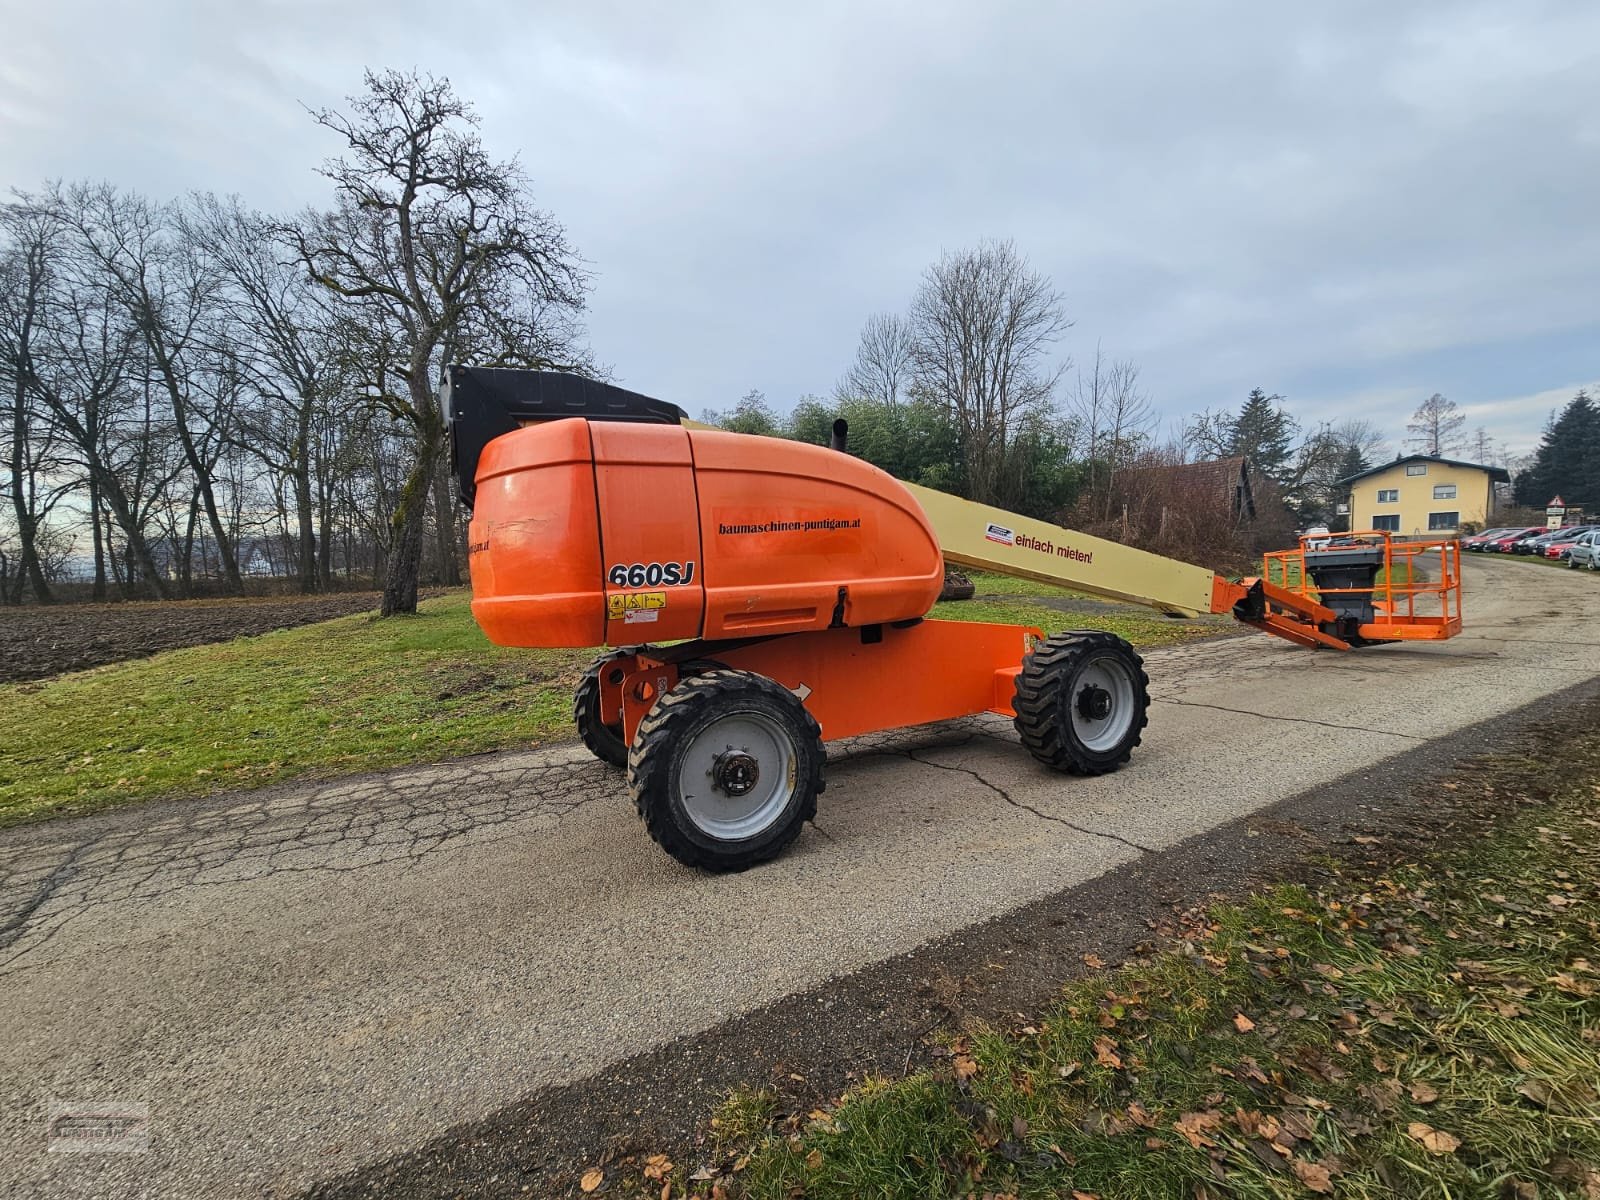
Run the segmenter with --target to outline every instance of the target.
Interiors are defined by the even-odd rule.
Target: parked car
[[[1544,558],[1564,558],[1572,552],[1579,539],[1587,533],[1592,533],[1592,530],[1579,530],[1578,533],[1571,534],[1565,538],[1549,538],[1544,544]]]
[[[1569,566],[1574,569],[1586,567],[1592,570],[1600,570],[1600,562],[1596,562],[1600,555],[1600,528],[1582,534],[1572,543],[1565,556]]]
[[[1559,557],[1559,551],[1569,548],[1571,543],[1580,535],[1591,530],[1593,525],[1573,525],[1559,528],[1548,532],[1542,537],[1534,540],[1529,547],[1529,554],[1546,557]],[[1559,547],[1557,553],[1551,553],[1552,547]]]
[[[1523,531],[1514,527],[1499,527],[1485,530],[1461,539],[1462,548],[1468,551],[1483,551],[1487,543],[1494,541],[1502,537]]]
[[[1499,537],[1485,542],[1481,549],[1488,552],[1508,553],[1515,542],[1524,537],[1530,537],[1546,531],[1543,527],[1526,527],[1513,530]]]
[[[1513,553],[1525,555],[1542,554],[1545,547],[1549,542],[1570,533],[1575,534],[1584,530],[1577,527],[1559,527],[1554,529],[1546,529],[1513,541],[1511,549]]]
[[[1543,552],[1546,558],[1565,559],[1578,539],[1593,531],[1593,526],[1585,526],[1572,533],[1559,537],[1546,539],[1543,545]]]

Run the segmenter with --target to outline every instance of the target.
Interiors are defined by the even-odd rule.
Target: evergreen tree
[[[1600,412],[1585,390],[1580,389],[1559,416],[1547,425],[1532,466],[1517,476],[1514,498],[1518,504],[1541,508],[1557,494],[1569,503],[1592,509],[1600,500]]]
[[[1367,460],[1358,446],[1348,445],[1345,450],[1338,466],[1338,480],[1344,480],[1368,470],[1371,464]]]
[[[1269,396],[1257,387],[1251,391],[1241,407],[1238,417],[1230,423],[1228,450],[1231,455],[1241,455],[1249,459],[1253,468],[1280,484],[1285,483],[1291,473],[1294,439],[1298,429],[1296,422],[1281,407],[1282,396]]]

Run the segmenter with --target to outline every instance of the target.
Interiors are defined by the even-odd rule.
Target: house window
[[[1454,511],[1450,512],[1434,512],[1429,514],[1429,531],[1452,530],[1459,526],[1459,512]]]
[[[1427,473],[1427,463],[1412,463],[1406,465],[1406,474],[1409,476],[1421,476]]]
[[[1374,515],[1371,526],[1374,530],[1382,531],[1399,532],[1399,514],[1389,514],[1387,515]]]
[[[1444,499],[1453,499],[1457,497],[1457,485],[1453,484],[1440,484],[1433,487],[1433,497],[1435,500]]]
[[[1377,502],[1381,504],[1386,503],[1399,503],[1399,489],[1379,489],[1377,493]]]

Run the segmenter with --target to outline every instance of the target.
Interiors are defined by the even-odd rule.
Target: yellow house
[[[1506,469],[1418,454],[1402,457],[1340,481],[1350,488],[1349,528],[1353,530],[1386,530],[1403,536],[1456,535],[1464,524],[1484,528],[1495,510],[1493,483],[1510,481]]]

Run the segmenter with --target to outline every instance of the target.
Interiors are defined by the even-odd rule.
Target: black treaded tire
[[[753,672],[717,668],[686,679],[657,700],[641,722],[628,756],[629,785],[635,805],[653,840],[682,865],[716,872],[737,872],[777,856],[795,840],[805,822],[815,818],[817,797],[824,789],[824,756],[819,725],[797,696],[777,682]],[[681,783],[690,754],[708,752],[698,742],[704,734],[714,743],[716,726],[753,719],[763,722],[768,730],[786,740],[793,763],[793,777],[785,776],[779,790],[781,808],[760,828],[740,838],[720,838],[696,822]],[[704,807],[706,799],[690,800]]]
[[[1073,774],[1098,775],[1112,772],[1128,761],[1148,722],[1148,679],[1139,656],[1127,641],[1102,631],[1070,631],[1048,637],[1024,658],[1022,671],[1016,676],[1014,724],[1026,749],[1041,763]],[[1126,721],[1125,732],[1104,744],[1094,744],[1081,733],[1081,722],[1074,720],[1074,705],[1088,670],[1097,677],[1107,672],[1128,685],[1123,702],[1131,708],[1117,714],[1119,722]]]
[[[599,677],[602,670],[611,664],[636,652],[631,649],[613,651],[600,656],[583,672],[573,697],[573,718],[582,742],[597,759],[618,768],[627,768],[628,751],[621,723],[606,724],[599,710],[600,685]]]

